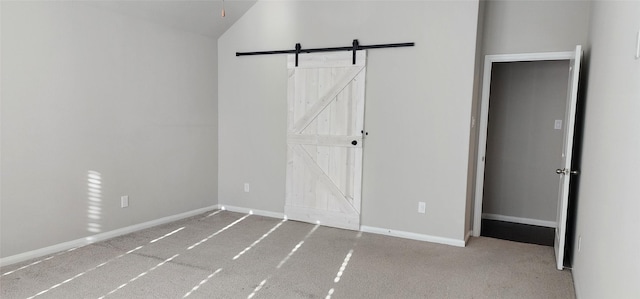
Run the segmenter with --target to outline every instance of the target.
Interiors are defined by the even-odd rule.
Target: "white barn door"
[[[299,55],[298,67],[295,67],[295,55],[288,56],[288,78],[287,169],[285,214],[289,219],[347,229],[359,230],[360,224],[362,167],[362,144],[364,116],[366,51],[357,51],[356,64],[352,64],[352,52],[343,52]]]

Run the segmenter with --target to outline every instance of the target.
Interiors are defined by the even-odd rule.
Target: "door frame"
[[[488,120],[491,79],[493,63],[506,62],[521,62],[571,60],[575,57],[575,51],[565,51],[561,52],[526,53],[520,54],[509,54],[485,55],[481,103],[479,119],[478,138],[478,144],[476,160],[476,170],[473,223],[473,236],[477,237],[480,236],[481,228],[485,165],[488,127]]]

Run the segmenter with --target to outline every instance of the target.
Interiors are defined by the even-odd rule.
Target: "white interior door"
[[[364,115],[366,51],[357,51],[356,64],[352,64],[352,52],[343,52],[300,55],[297,68],[294,54],[288,57],[288,127],[287,144],[288,148],[285,215],[290,219],[348,229],[360,230],[360,218],[362,167],[362,147]]]
[[[560,182],[558,196],[559,196],[557,214],[557,225],[554,245],[557,267],[561,271],[563,268],[564,252],[565,248],[569,190],[569,186],[572,172],[571,168],[573,145],[575,121],[576,108],[578,92],[578,85],[581,59],[582,53],[581,46],[577,46],[575,52],[575,56],[570,59],[570,70],[566,108],[562,158],[562,166],[556,171],[559,175]]]

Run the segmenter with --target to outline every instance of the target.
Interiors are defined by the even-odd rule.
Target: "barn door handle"
[[[356,146],[358,142],[355,140],[354,140],[350,143],[355,146],[355,144]]]
[[[564,169],[556,169],[556,174],[560,174],[563,175],[567,174],[567,172],[566,174],[567,170],[563,168]]]

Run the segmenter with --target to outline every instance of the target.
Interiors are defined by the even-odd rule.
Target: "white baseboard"
[[[465,247],[466,241],[427,235],[381,228],[366,226],[360,226],[360,231],[397,237],[416,240],[449,245],[460,247]],[[249,213],[256,215],[280,219],[284,219],[285,215],[282,213],[267,211],[252,209],[241,207],[220,204],[220,209],[224,209],[229,211],[248,214]]]
[[[0,267],[1,267],[28,260],[41,257],[62,251],[83,246],[130,233],[155,226],[175,221],[197,215],[218,208],[219,204],[207,207],[198,209],[170,216],[165,217],[142,223],[114,230],[90,236],[83,238],[46,247],[10,256],[4,258],[0,258]]]
[[[393,230],[375,227],[365,226],[361,226],[360,230],[364,232],[384,235],[398,237],[402,238],[429,242],[442,244],[455,246],[460,247],[465,247],[466,243],[464,240],[460,240],[454,239],[421,234],[402,231]]]
[[[496,214],[482,213],[482,218],[485,219],[504,221],[524,224],[540,226],[547,227],[556,228],[557,226],[556,221],[549,221],[534,219],[518,217],[508,216]]]
[[[281,213],[219,204],[165,217],[142,223],[70,241],[34,250],[3,258],[0,258],[0,267],[40,257],[102,241],[155,226],[194,216],[215,209],[223,209],[228,211],[262,216],[280,219],[283,219],[285,215]],[[408,232],[368,226],[361,226],[360,231],[422,241],[424,241],[461,247],[465,247],[467,241],[470,235],[471,231],[467,233],[464,240],[460,240]],[[492,219],[487,217],[483,213],[483,218]],[[511,220],[505,220],[507,221],[518,222]]]
[[[284,214],[282,213],[267,211],[247,208],[220,204],[218,208],[226,210],[233,212],[248,214],[252,214],[262,216],[280,219],[284,219]]]

